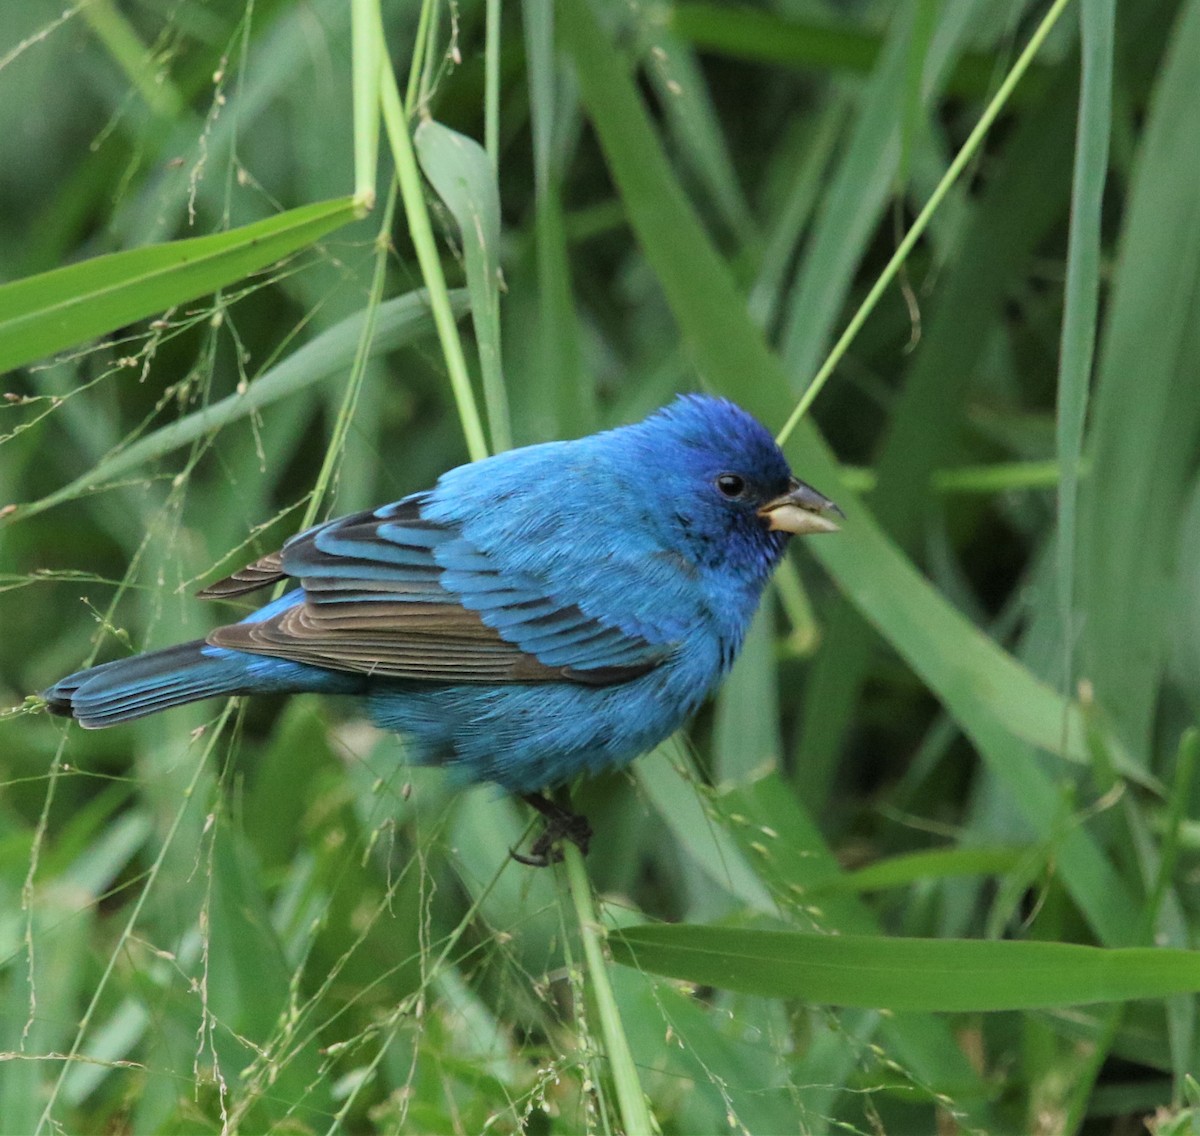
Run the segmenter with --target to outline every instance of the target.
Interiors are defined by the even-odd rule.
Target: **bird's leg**
[[[511,856],[520,863],[535,867],[545,867],[561,861],[563,857],[559,844],[564,838],[575,844],[583,855],[587,854],[592,831],[586,817],[573,811],[569,807],[539,793],[521,794],[523,800],[543,816],[544,829],[531,846],[529,856],[512,850]]]

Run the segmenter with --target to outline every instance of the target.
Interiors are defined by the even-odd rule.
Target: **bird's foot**
[[[560,845],[563,840],[569,840],[578,847],[582,855],[587,856],[592,830],[586,817],[540,794],[523,794],[522,799],[542,815],[544,822],[543,830],[533,843],[527,855],[513,850],[509,853],[517,862],[533,867],[546,867],[562,861],[563,855]]]

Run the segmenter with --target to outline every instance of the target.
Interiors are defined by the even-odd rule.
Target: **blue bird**
[[[431,489],[376,509],[335,519],[293,536],[283,547],[200,592],[206,599],[240,596],[290,578],[299,585],[239,622],[217,628],[206,638],[94,667],[64,678],[43,693],[51,712],[102,728],[211,696],[309,692],[360,696],[375,724],[406,736],[415,761],[443,764],[465,781],[492,781],[529,801],[549,819],[530,862],[545,863],[554,841],[566,835],[586,850],[587,822],[540,793],[584,773],[620,766],[657,745],[693,713],[734,662],[763,590],[791,535],[834,531],[837,506],[794,476],[770,433],[748,413],[724,399],[688,394],[638,423],[571,441],[528,446],[452,469]]]

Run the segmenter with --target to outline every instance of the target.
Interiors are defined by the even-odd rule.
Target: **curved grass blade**
[[[1162,705],[1163,674],[1173,649],[1178,619],[1179,526],[1194,488],[1196,447],[1200,436],[1200,386],[1196,381],[1195,361],[1200,345],[1196,298],[1200,282],[1200,148],[1191,145],[1200,108],[1200,3],[1182,5],[1170,33],[1170,47],[1154,89],[1130,187],[1112,283],[1091,405],[1087,447],[1093,461],[1093,475],[1079,488],[1077,556],[1080,640],[1078,670],[1093,682],[1097,702],[1111,718],[1116,732],[1133,751],[1151,754]]]
[[[614,959],[622,964],[703,985],[769,997],[801,998],[812,1003],[869,1008],[947,1012],[983,1012],[1032,1009],[1144,998],[1200,991],[1200,951],[1154,948],[1104,948],[1052,942],[926,939],[803,933],[701,925],[639,925],[610,934],[609,943]]]
[[[352,364],[363,325],[369,314],[366,310],[345,319],[287,357],[247,387],[245,393],[235,393],[158,430],[123,449],[112,452],[76,480],[45,497],[17,508],[5,516],[6,521],[26,518],[83,493],[102,487],[136,468],[260,410],[271,403],[307,387]],[[379,305],[370,354],[398,349],[434,331],[434,322],[425,290],[418,290]],[[452,310],[460,316],[467,308],[465,291],[450,292]]]
[[[354,198],[343,198],[307,205],[237,229],[108,254],[0,286],[0,372],[31,362],[226,286],[306,246],[361,215]]]
[[[499,282],[500,200],[495,171],[487,153],[476,141],[428,119],[414,131],[414,145],[423,173],[453,216],[459,230],[487,410],[493,452],[511,448],[512,442],[507,396],[501,362]]]
[[[665,13],[669,27],[701,51],[759,64],[775,64],[804,70],[855,73],[868,73],[874,67],[885,45],[881,37],[845,21],[831,22],[808,20],[745,5],[728,5],[709,2],[686,2],[672,5]],[[990,52],[965,51],[960,55],[947,78],[945,88],[948,94],[977,99],[991,93],[998,62]]]
[[[906,887],[921,881],[968,876],[1003,875],[1016,870],[1031,859],[1039,857],[1037,850],[1024,847],[980,847],[966,846],[933,849],[898,855],[831,878],[828,882],[811,887],[807,894],[817,895],[829,892],[863,892]]]

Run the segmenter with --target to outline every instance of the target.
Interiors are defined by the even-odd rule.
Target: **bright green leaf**
[[[610,937],[610,947],[617,962],[699,984],[770,997],[800,998],[813,1003],[901,1010],[977,1012],[1030,1009],[1152,997],[1200,990],[1200,952],[1150,948],[1109,949],[1053,942],[916,939],[771,931],[699,925],[645,925],[624,929]]]
[[[0,373],[28,363],[229,285],[310,244],[359,216],[354,199],[343,198],[307,205],[237,229],[108,254],[0,286]]]

